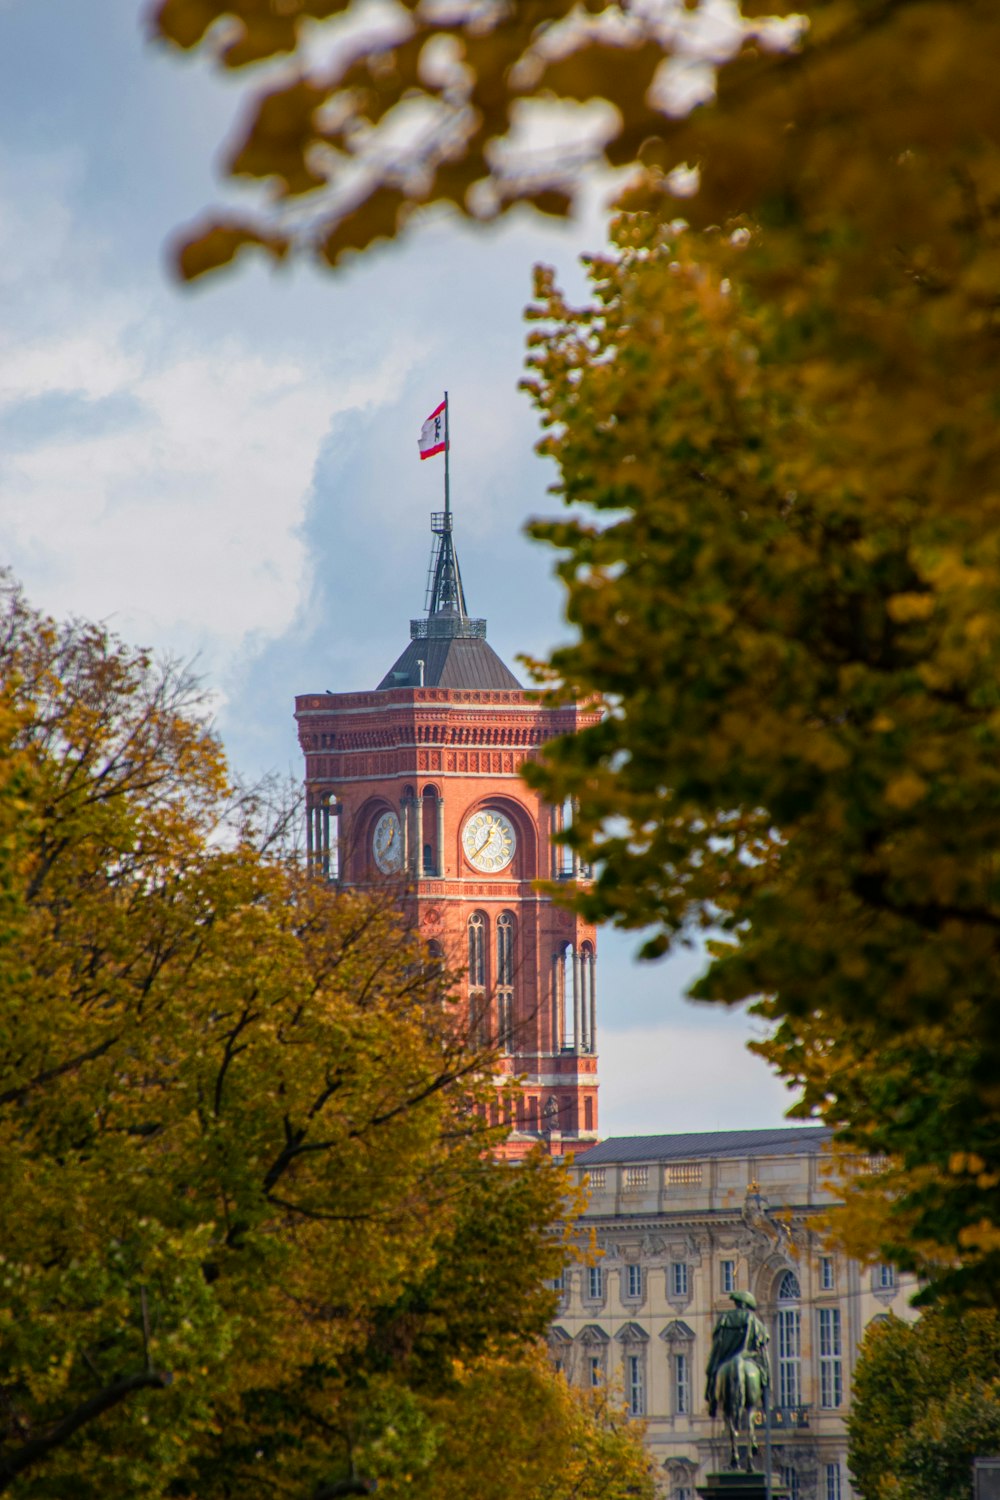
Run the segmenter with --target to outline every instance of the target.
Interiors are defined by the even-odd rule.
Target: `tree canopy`
[[[534,1352],[554,1309],[550,1282],[565,1262],[571,1195],[563,1172],[540,1157],[516,1170],[494,1160],[482,1108],[491,1060],[466,1044],[446,996],[448,983],[387,902],[304,879],[270,803],[234,788],[188,677],[80,621],[57,627],[7,586],[0,616],[0,985],[0,1269],[5,1287],[0,1365],[0,1491],[45,1496],[225,1497],[249,1492],[294,1497],[405,1489],[404,1477],[436,1472],[458,1485],[451,1419],[487,1389],[533,1384],[539,1403],[520,1415],[520,1443],[538,1448],[535,1496],[562,1500],[555,1478],[581,1443],[601,1443],[609,1421],[572,1397]],[[636,1473],[637,1441],[620,1444],[619,1477]],[[477,1476],[503,1460],[475,1454]]]
[[[960,1319],[932,1311],[912,1325],[893,1317],[869,1327],[854,1376],[852,1405],[848,1415],[849,1463],[853,1483],[864,1500],[973,1500],[973,1458],[995,1454],[1000,1443],[1000,1380],[996,1377],[1000,1352],[1000,1323],[995,1312],[973,1312]]]
[[[577,898],[589,917],[650,930],[644,952],[654,957],[698,928],[711,935],[712,965],[692,993],[726,1003],[759,999],[778,1031],[765,1052],[856,1149],[890,1157],[886,1175],[859,1190],[886,1211],[853,1217],[854,1248],[907,1263],[954,1293],[994,1302],[1000,1293],[998,1016],[1000,785],[1000,534],[996,308],[1000,303],[1000,101],[981,73],[1000,33],[994,6],[915,2],[805,6],[811,28],[795,55],[747,54],[720,70],[718,103],[674,124],[659,162],[697,161],[701,185],[679,221],[651,175],[614,226],[612,252],[591,260],[588,305],[568,306],[551,271],[538,272],[528,380],[573,518],[535,525],[534,533],[556,549],[576,639],[541,667],[557,696],[604,702],[602,724],[548,750],[532,777],[554,800],[573,795],[579,807],[572,837],[598,876]]]

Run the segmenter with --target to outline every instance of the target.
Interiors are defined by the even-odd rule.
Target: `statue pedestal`
[[[696,1493],[704,1500],[766,1500],[767,1486],[763,1473],[748,1473],[744,1471],[724,1471],[707,1475],[705,1483],[696,1487]],[[786,1486],[772,1478],[770,1493],[773,1500],[787,1500],[789,1492]]]

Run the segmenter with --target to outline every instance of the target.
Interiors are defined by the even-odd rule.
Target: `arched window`
[[[580,947],[580,968],[579,972],[580,992],[580,1009],[581,1051],[592,1053],[596,1052],[596,1003],[595,980],[595,956],[593,943],[585,942]]]
[[[557,1047],[564,1051],[575,1051],[577,1041],[574,1032],[573,981],[574,973],[572,944],[562,943],[553,955],[552,988],[553,1030]]]
[[[776,1329],[778,1407],[794,1407],[801,1404],[801,1313],[799,1305],[801,1294],[798,1277],[789,1269],[782,1276],[778,1285]]]
[[[468,966],[470,1038],[476,1046],[484,1047],[489,1045],[489,1020],[486,987],[486,949],[487,919],[483,912],[474,912],[468,921]]]
[[[511,912],[502,912],[497,921],[497,984],[502,987],[512,987],[514,980],[514,952],[515,920]]]
[[[511,912],[504,912],[497,918],[496,951],[498,1045],[507,1053],[513,1049],[514,977],[515,918]]]
[[[476,912],[470,917],[468,925],[468,976],[470,988],[486,988],[486,953],[485,946],[486,918],[482,912]]]
[[[421,825],[420,838],[422,853],[421,871],[424,876],[442,876],[443,814],[443,805],[440,795],[434,786],[426,786],[421,797],[420,821]]]

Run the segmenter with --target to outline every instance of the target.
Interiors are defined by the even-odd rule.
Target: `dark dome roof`
[[[485,621],[461,616],[451,611],[442,611],[425,619],[411,621],[411,641],[378,685],[378,690],[422,685],[419,662],[423,662],[422,686],[458,689],[502,690],[521,690],[522,685],[488,643],[485,637]]]

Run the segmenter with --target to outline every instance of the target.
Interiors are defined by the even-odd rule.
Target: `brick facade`
[[[364,692],[308,694],[296,698],[296,718],[305,762],[310,861],[320,875],[343,886],[393,888],[402,911],[449,966],[465,973],[462,1003],[468,1024],[501,1041],[498,1079],[523,1079],[506,1154],[520,1156],[540,1139],[555,1153],[597,1141],[596,930],[537,890],[537,881],[578,876],[565,852],[550,840],[561,815],[521,781],[519,770],[545,740],[596,721],[592,710],[543,707],[522,690],[405,685]],[[514,858],[496,873],[475,869],[463,847],[462,833],[469,819],[482,810],[504,815],[515,834]],[[392,851],[401,868],[383,872],[374,857],[375,830],[386,813],[395,816],[381,826],[403,843]],[[470,975],[470,922],[478,926],[482,972]],[[499,946],[513,941],[508,957]]]

